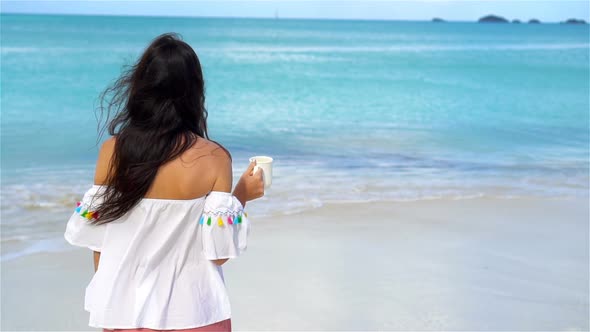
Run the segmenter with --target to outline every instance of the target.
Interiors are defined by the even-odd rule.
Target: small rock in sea
[[[488,15],[483,17],[482,17],[477,21],[480,23],[508,23],[509,21],[503,17],[498,16],[494,15]]]
[[[570,24],[579,25],[588,24],[585,20],[581,19],[580,19],[571,18],[561,23],[566,24]]]

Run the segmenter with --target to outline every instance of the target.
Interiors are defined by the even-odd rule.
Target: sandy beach
[[[250,211],[253,224],[248,251],[243,257],[225,264],[225,275],[232,302],[234,330],[568,330],[579,331],[588,330],[589,293],[588,202],[584,200],[479,198],[463,200],[437,200],[409,202],[342,204],[327,205],[312,211],[273,218],[256,219],[255,204]],[[84,290],[93,273],[90,250],[77,249],[68,252],[36,254],[2,263],[2,330],[95,330],[87,326],[88,315],[83,309]]]

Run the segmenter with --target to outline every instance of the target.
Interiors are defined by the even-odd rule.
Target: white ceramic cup
[[[256,165],[254,168],[254,172],[255,174],[258,170],[262,170],[263,172],[264,188],[269,188],[272,182],[272,168],[273,158],[266,156],[254,156],[249,159],[250,162],[256,161]]]

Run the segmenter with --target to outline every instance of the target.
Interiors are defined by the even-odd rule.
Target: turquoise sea
[[[19,15],[3,14],[1,18],[1,164],[2,260],[32,252],[64,249],[63,230],[77,198],[92,184],[94,163],[97,153],[97,122],[95,115],[99,93],[118,76],[123,66],[134,62],[153,37],[165,32],[176,31],[197,51],[205,71],[210,135],[232,151],[236,176],[241,173],[251,155],[265,154],[275,157],[273,186],[264,199],[251,205],[251,214],[286,214],[314,208],[330,202],[419,200],[443,197],[457,199],[486,196],[510,198],[524,196],[589,197],[589,123],[590,59],[589,26],[505,24],[259,19]]]

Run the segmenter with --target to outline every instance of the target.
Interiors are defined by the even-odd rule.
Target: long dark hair
[[[200,62],[194,50],[175,33],[166,33],[154,39],[136,63],[128,68],[113,84],[104,90],[100,96],[100,113],[99,128],[106,111],[105,126],[99,130],[99,140],[107,126],[110,135],[116,136],[115,147],[107,177],[105,190],[102,196],[104,202],[97,207],[98,218],[92,223],[100,224],[112,221],[122,216],[139,202],[149,190],[160,166],[174,159],[192,146],[199,137],[208,139],[205,103],[205,86]],[[114,118],[109,121],[111,113],[114,113]]]

